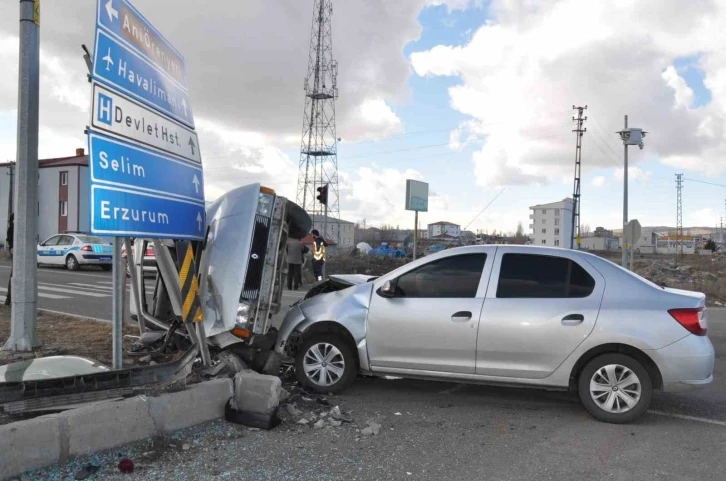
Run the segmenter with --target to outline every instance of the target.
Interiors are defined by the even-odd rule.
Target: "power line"
[[[682,179],[686,181],[699,183],[709,185],[726,188],[726,185],[704,181],[693,179],[687,178]]]
[[[503,188],[483,209],[478,213],[470,223],[466,225],[463,230],[467,230],[468,227],[490,206],[506,189],[507,188]]]

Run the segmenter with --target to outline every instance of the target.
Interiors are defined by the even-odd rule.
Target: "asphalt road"
[[[62,466],[34,473],[29,479],[71,479],[86,462],[101,466],[96,479],[113,480],[201,479],[272,480],[531,480],[541,481],[624,480],[723,480],[726,463],[723,450],[726,445],[726,364],[724,354],[726,339],[726,310],[711,312],[710,336],[717,350],[716,381],[709,388],[689,393],[656,395],[650,411],[630,425],[611,425],[592,420],[572,394],[521,389],[512,389],[399,379],[359,378],[349,390],[324,400],[332,406],[322,406],[320,398],[306,397],[294,390],[291,399],[309,422],[303,426],[283,408],[283,424],[270,431],[260,431],[220,421],[179,431],[163,439],[150,440],[73,461]],[[352,423],[315,429],[312,425],[335,405],[350,416]],[[137,465],[133,474],[120,474],[115,465],[125,455]],[[372,421],[381,425],[379,434],[367,437],[361,432]]]
[[[347,391],[328,400],[351,415],[353,423],[318,430],[312,427],[322,410],[330,410],[317,400],[294,394],[292,399],[311,423],[302,426],[284,412],[285,423],[271,431],[255,431],[220,421],[174,433],[170,438],[139,443],[37,473],[35,479],[70,479],[89,460],[102,464],[97,479],[242,479],[267,480],[402,479],[573,480],[596,479],[633,480],[653,479],[680,480],[722,480],[726,461],[723,457],[726,433],[726,309],[709,309],[709,336],[716,350],[715,382],[708,387],[691,392],[656,394],[648,414],[636,423],[622,426],[603,424],[589,417],[573,394],[395,379],[361,378]],[[39,307],[108,320],[111,310],[110,273],[89,270],[80,272],[41,268],[39,272]],[[133,475],[120,475],[115,467],[120,455],[130,456],[138,466]],[[371,420],[383,425],[378,436],[364,437],[360,432]],[[10,266],[0,263],[0,286],[6,286]],[[304,292],[285,292],[284,301],[291,303]]]
[[[103,320],[110,320],[112,316],[112,273],[104,271],[92,266],[83,268],[79,271],[69,271],[62,267],[39,267],[38,272],[38,300],[39,308]],[[0,264],[0,301],[3,301],[6,294],[11,267],[9,262],[3,260]],[[304,295],[304,290],[293,292],[285,290],[283,294],[283,306],[288,306]],[[153,293],[154,276],[146,275],[146,291],[150,298]],[[274,325],[279,325],[286,311],[282,312],[273,318]],[[126,291],[130,291],[130,279],[127,278]]]

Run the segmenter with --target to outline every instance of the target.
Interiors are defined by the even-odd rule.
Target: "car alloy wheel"
[[[77,259],[72,255],[71,255],[67,257],[66,261],[66,265],[67,269],[73,271],[78,270],[79,267]]]
[[[335,384],[339,381],[345,372],[345,362],[344,357],[340,350],[332,344],[322,342],[311,345],[306,352],[303,359],[303,367],[306,377],[314,384],[318,386],[325,387]]]
[[[590,381],[590,395],[594,403],[600,408],[607,412],[616,414],[628,412],[637,405],[642,395],[642,387],[638,376],[630,368],[617,364],[609,364],[595,371]]]

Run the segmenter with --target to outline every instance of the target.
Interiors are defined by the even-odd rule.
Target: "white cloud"
[[[687,108],[691,106],[693,102],[694,94],[693,90],[688,86],[685,80],[679,75],[674,66],[670,65],[665,70],[662,75],[666,82],[675,92],[674,108]]]
[[[438,46],[411,55],[412,70],[419,76],[455,76],[461,80],[448,90],[452,107],[479,124],[478,135],[487,136],[486,145],[473,157],[478,184],[541,184],[571,170],[573,141],[568,106],[588,104],[585,141],[593,134],[617,150],[618,142],[612,133],[622,127],[622,114],[631,113],[630,124],[647,130],[646,153],[632,152],[631,163],[655,154],[669,165],[715,173],[726,170],[726,38],[720,32],[726,21],[726,2],[692,2],[683,0],[666,4],[656,0],[621,0],[613,3],[596,0],[527,1],[493,0],[488,7],[490,18],[464,46]],[[692,107],[694,93],[673,66],[679,58],[697,56],[714,99],[708,106]],[[613,159],[598,154],[582,167],[586,170],[610,166]]]
[[[628,166],[628,178],[629,182],[643,182],[649,180],[652,175],[652,171],[646,171],[638,167]],[[617,181],[623,181],[624,177],[624,168],[616,168],[613,173],[613,179]]]
[[[378,140],[394,134],[403,132],[402,121],[393,111],[387,103],[382,99],[366,99],[357,109],[357,115],[338,127],[338,131],[346,133],[345,141],[349,141],[353,142],[365,140]]]
[[[713,227],[719,224],[720,218],[719,212],[712,208],[704,208],[699,210],[689,213],[684,221],[685,224],[689,226],[706,227]]]
[[[592,185],[596,187],[601,187],[605,185],[606,185],[606,178],[603,176],[595,176],[592,181]]]

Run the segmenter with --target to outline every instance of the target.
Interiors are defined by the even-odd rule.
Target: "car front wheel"
[[[340,336],[333,333],[315,333],[305,340],[296,355],[295,366],[296,377],[301,385],[318,393],[337,393],[350,386],[355,379],[358,369],[357,358],[351,345]]]
[[[649,407],[652,397],[652,380],[650,375],[640,362],[629,356],[617,353],[602,355],[590,361],[579,375],[578,392],[581,402],[589,413],[597,419],[605,422],[619,424],[631,422],[641,416]]]

